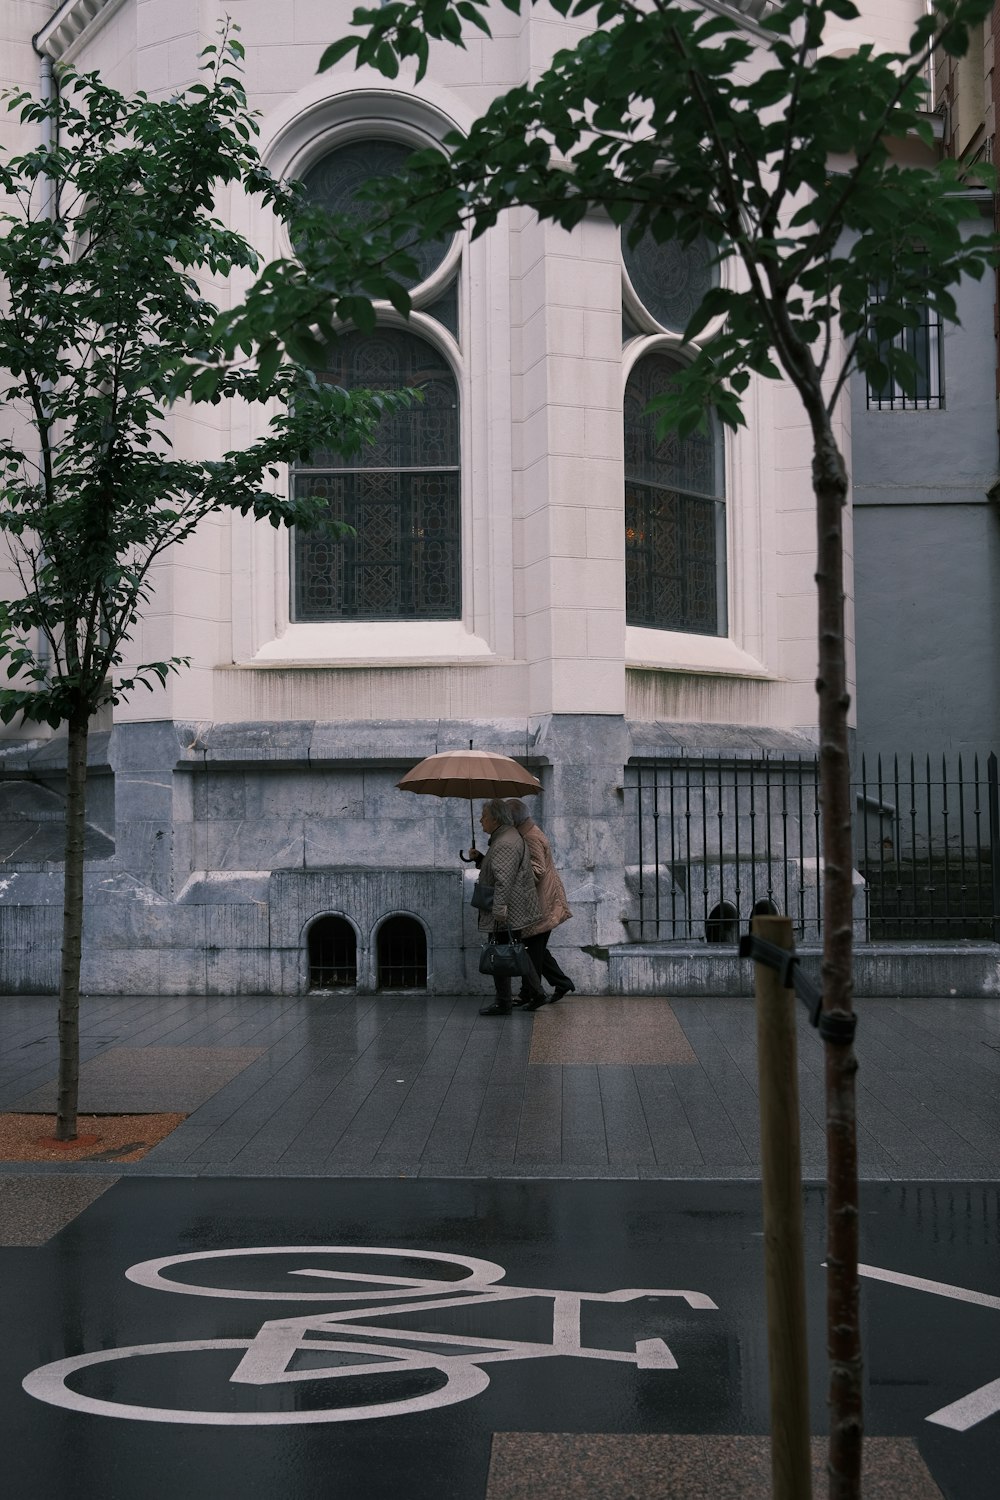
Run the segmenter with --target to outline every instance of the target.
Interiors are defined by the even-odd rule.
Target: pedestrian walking
[[[532,818],[524,800],[512,797],[506,803],[516,829],[521,835],[529,851],[541,912],[538,924],[525,929],[524,943],[540,978],[548,980],[553,987],[552,995],[540,1000],[524,989],[518,1003],[527,1010],[537,1009],[539,1003],[554,1003],[575,990],[574,982],[562,969],[548,947],[549,936],[554,929],[572,917],[561,878],[555,868],[548,839]]]
[[[478,904],[478,928],[494,941],[510,932],[515,940],[521,940],[525,929],[537,927],[541,913],[529,848],[514,824],[510,810],[502,798],[484,802],[479,821],[489,840],[485,854],[469,851],[479,865],[477,888],[483,899]],[[508,1015],[512,1009],[511,978],[505,975],[494,975],[496,994],[494,1002],[480,1009],[480,1016]],[[530,1010],[545,1002],[545,993],[534,974],[525,979]],[[486,895],[492,889],[492,900]]]

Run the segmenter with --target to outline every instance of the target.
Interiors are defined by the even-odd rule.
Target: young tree
[[[449,155],[423,153],[395,195],[381,182],[378,197],[400,232],[441,235],[467,224],[482,234],[508,206],[523,205],[570,230],[593,212],[605,212],[635,242],[648,231],[658,241],[707,239],[723,269],[722,284],[707,293],[685,331],[693,357],[672,392],[658,403],[665,422],[690,432],[712,408],[732,428],[742,423],[741,398],[754,374],[791,381],[811,427],[817,524],[820,776],[823,813],[823,1031],[826,1060],[828,1172],[828,1291],[831,1419],[830,1496],[843,1500],[859,1494],[862,1418],[857,1259],[857,1180],[852,992],[852,859],[842,526],[850,483],[834,420],[851,371],[860,370],[877,385],[893,378],[912,391],[916,370],[905,340],[927,306],[948,322],[957,316],[951,289],[963,274],[979,277],[994,258],[994,236],[963,233],[962,171],[956,162],[909,166],[892,154],[892,139],[913,136],[933,147],[925,77],[935,47],[961,56],[970,31],[990,13],[991,0],[935,0],[900,55],[878,54],[868,44],[849,55],[822,55],[826,23],[858,17],[853,0],[776,0],[749,33],[734,17],[681,0],[548,0],[564,18],[592,17],[596,28],[570,49],[558,53],[536,82],[499,96],[467,133],[445,141]],[[461,46],[466,24],[489,35],[488,0],[390,0],[354,15],[354,33],[327,48],[320,70],[350,56],[393,77],[409,60],[422,77],[434,38]],[[294,285],[295,274],[275,265],[254,289],[235,326],[241,331],[292,328],[300,319],[351,313]],[[520,12],[522,0],[501,0],[507,9]]]
[[[7,101],[25,123],[49,124],[50,143],[0,164],[0,392],[8,414],[7,433],[0,438],[0,531],[21,588],[0,604],[0,654],[9,684],[0,691],[0,718],[67,726],[65,885],[59,1015],[58,1140],[76,1137],[87,742],[89,722],[101,705],[118,703],[140,684],[151,688],[183,664],[180,657],[122,668],[132,632],[155,588],[155,566],[167,548],[183,543],[206,516],[229,509],[281,526],[328,524],[320,502],[286,498],[272,491],[279,464],[304,456],[319,442],[349,453],[371,435],[383,411],[397,407],[406,394],[346,393],[284,357],[275,339],[246,339],[241,362],[229,361],[224,376],[197,374],[195,358],[211,362],[218,353],[218,308],[206,289],[212,278],[224,284],[233,269],[255,272],[259,264],[252,246],[213,215],[214,195],[227,187],[257,199],[285,221],[293,220],[299,200],[264,170],[252,142],[256,131],[239,75],[240,44],[224,29],[218,46],[205,48],[204,81],[166,102],[123,96],[92,76],[61,75],[59,97],[45,103],[16,92]],[[275,408],[265,436],[247,448],[205,462],[174,458],[167,423],[168,403],[180,394],[195,402],[227,399]],[[299,352],[318,353],[318,345],[299,339]]]

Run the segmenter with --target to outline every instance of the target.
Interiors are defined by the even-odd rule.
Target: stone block
[[[215,905],[236,904],[255,902],[266,906],[271,871],[218,872],[194,871],[175,899],[180,903]]]
[[[85,943],[81,964],[81,992],[90,995],[149,995],[162,993],[160,986],[160,954],[154,950],[91,950]],[[198,978],[200,983],[204,983],[203,964]],[[202,993],[202,989],[195,989],[190,993]]]
[[[5,906],[14,907],[53,906],[61,909],[63,898],[63,874],[60,868],[55,870],[28,871],[12,869],[0,870],[0,912]]]
[[[272,968],[270,951],[266,947],[248,948],[211,948],[205,955],[205,993],[211,995],[260,995],[272,993]]]
[[[397,823],[387,827],[385,823],[366,819],[362,821],[345,819],[337,821],[311,819],[304,822],[304,853],[306,866],[310,868],[349,864],[382,866],[390,862],[395,867],[429,864],[434,858],[434,825],[409,822]]]
[[[205,921],[204,940],[209,950],[238,949],[242,948],[267,950],[269,942],[269,915],[266,903],[193,906],[183,909],[204,913]]]
[[[358,819],[364,815],[364,797],[365,779],[360,771],[340,770],[312,770],[308,772],[290,771],[259,774],[247,773],[245,777],[244,816],[248,818],[338,818]]]
[[[115,779],[115,796],[116,818],[120,823],[157,821],[167,827],[171,825],[174,813],[173,774],[170,770],[161,770],[153,775],[144,775],[128,772],[119,772]]]
[[[61,900],[58,905],[39,906],[23,905],[0,905],[0,993],[50,993],[58,991],[62,932]]]
[[[212,770],[193,774],[190,778],[192,798],[192,816],[195,821],[241,821],[246,815],[246,787],[245,776],[242,771],[220,771]]]
[[[85,915],[85,945],[92,952],[121,949],[133,952],[144,950],[167,950],[179,947],[190,949],[203,948],[206,938],[206,908],[197,906],[178,906],[172,902],[118,901],[91,904]]]
[[[211,724],[198,736],[197,747],[203,753],[207,766],[225,763],[237,765],[270,762],[308,764],[311,738],[314,730],[313,721],[273,722],[255,722]]]
[[[65,732],[59,732],[51,739],[41,744],[30,753],[29,762],[32,774],[43,778],[53,772],[64,772],[66,765],[68,738]],[[89,733],[87,744],[87,768],[107,768],[109,764],[110,734],[106,731]]]
[[[304,845],[304,828],[301,820],[291,823],[283,819],[218,821],[196,825],[194,832],[193,857],[195,868],[207,870],[242,870],[277,869],[301,865]]]
[[[437,747],[436,721],[419,722],[375,719],[359,721],[317,722],[313,727],[310,743],[310,763],[315,766],[355,763],[360,766],[384,764],[405,768],[436,752]]]
[[[195,732],[190,726],[176,725],[170,720],[147,723],[128,723],[115,725],[111,749],[112,762],[117,772],[162,773],[171,769],[180,761],[195,758],[194,745]]]

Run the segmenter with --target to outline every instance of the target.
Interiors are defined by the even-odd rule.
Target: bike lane
[[[702,1441],[702,1477],[687,1475],[679,1496],[723,1493],[703,1469],[714,1443],[768,1432],[768,1394],[759,1185],[752,1183],[134,1178],[120,1181],[42,1248],[0,1251],[5,1492],[13,1500],[59,1495],[67,1500],[226,1500],[238,1496],[502,1499],[493,1434],[514,1454],[524,1434],[682,1435]],[[907,1438],[941,1494],[959,1500],[994,1500],[1000,1454],[1000,1205],[990,1184],[864,1184],[862,1194],[867,1432],[874,1438]],[[806,1259],[810,1328],[812,1429],[825,1431],[823,1192],[806,1189]],[[535,1473],[524,1493],[559,1494]]]

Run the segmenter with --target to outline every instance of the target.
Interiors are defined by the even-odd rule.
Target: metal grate
[[[939,766],[928,757],[862,757],[855,831],[856,863],[867,884],[870,937],[874,940],[926,938],[1000,940],[1000,804],[997,757],[993,753],[984,760],[959,756],[950,766],[943,755]]]
[[[942,341],[940,320],[936,311],[925,305],[916,310],[918,320],[914,326],[903,329],[891,337],[879,340],[879,360],[886,368],[886,374],[880,384],[872,374],[867,380],[867,403],[870,410],[928,410],[943,407]],[[900,352],[915,365],[912,389],[907,393],[894,372],[894,356]],[[871,299],[871,306],[876,309],[881,297],[877,289]]]
[[[379,989],[412,989],[427,988],[427,949],[426,936],[422,925],[414,918],[400,915],[388,918],[379,929],[377,946],[378,982]]]
[[[357,958],[356,935],[350,923],[342,917],[325,916],[312,923],[308,935],[309,989],[353,988],[357,981]]]
[[[790,916],[801,939],[818,940],[822,926],[821,808],[818,792],[818,762],[812,758],[730,758],[707,756],[632,761],[625,769],[629,882],[634,902],[625,927],[635,940],[732,942],[757,911],[780,911]],[[864,884],[857,887],[855,934],[859,940],[1000,939],[1000,793],[997,756],[932,763],[929,757],[862,759],[854,786],[854,862]]]

